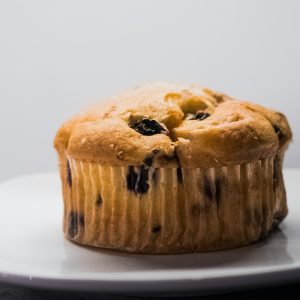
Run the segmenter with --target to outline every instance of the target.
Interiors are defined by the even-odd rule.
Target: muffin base
[[[61,176],[63,184],[64,207],[63,232],[68,239],[81,244],[138,253],[159,254],[213,251],[244,246],[267,237],[270,231],[282,221],[287,214],[286,198],[282,172],[282,162],[278,157],[254,161],[240,165],[206,169],[194,168],[181,168],[123,167],[107,166],[84,162],[61,156],[60,161]]]

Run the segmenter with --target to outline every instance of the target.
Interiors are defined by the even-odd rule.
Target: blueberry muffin
[[[195,86],[173,85],[158,83],[140,87],[93,106],[63,124],[57,133],[54,143],[59,157],[64,203],[63,230],[66,238],[81,244],[132,252],[158,254],[210,251],[244,246],[266,237],[287,215],[286,196],[282,173],[283,156],[292,136],[286,117],[281,113],[252,103],[236,100],[223,94]]]

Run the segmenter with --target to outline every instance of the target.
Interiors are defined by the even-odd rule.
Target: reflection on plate
[[[119,252],[79,246],[63,238],[61,225],[62,217],[62,204],[59,179],[57,174],[40,174],[21,177],[0,184],[0,262],[1,280],[35,286],[101,291],[115,293],[176,293],[220,291],[289,281],[300,278],[300,234],[298,230],[300,226],[300,204],[297,200],[297,178],[300,178],[300,170],[285,170],[286,182],[290,212],[288,217],[280,227],[265,241],[242,248],[211,253],[167,255],[151,256],[153,255],[126,254]]]

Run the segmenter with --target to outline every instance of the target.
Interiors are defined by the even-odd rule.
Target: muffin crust
[[[137,88],[108,100],[110,104],[99,103],[91,107],[85,112],[64,123],[57,133],[55,140],[55,146],[59,153],[67,152],[68,156],[74,159],[112,166],[139,166],[150,161],[153,167],[181,167],[190,168],[197,167],[206,168],[241,164],[257,159],[266,159],[284,151],[291,138],[291,131],[285,116],[276,111],[243,101],[235,100],[228,96],[195,86],[171,85],[160,83],[156,83]],[[164,130],[151,134],[143,134],[133,126],[147,127],[147,120],[157,122]]]

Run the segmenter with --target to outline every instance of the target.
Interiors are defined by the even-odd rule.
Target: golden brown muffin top
[[[157,83],[139,87],[108,100],[106,104],[100,103],[91,107],[83,113],[74,117],[62,125],[58,131],[54,141],[55,147],[59,153],[65,153],[69,157],[79,160],[111,165],[126,166],[132,165],[136,166],[143,165],[158,167],[199,167],[204,168],[242,164],[253,160],[282,155],[291,139],[292,135],[287,119],[283,114],[256,104],[237,100],[219,93],[192,85],[172,85],[161,83]]]

